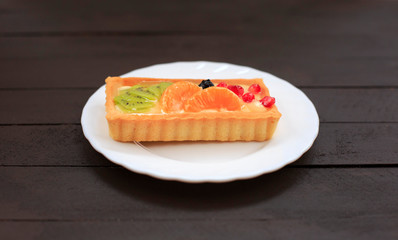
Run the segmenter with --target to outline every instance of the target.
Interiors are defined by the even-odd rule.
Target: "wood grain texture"
[[[0,239],[265,239],[398,239],[398,154],[397,150],[398,122],[398,31],[398,2],[389,0],[327,1],[296,0],[282,1],[268,0],[199,1],[163,0],[133,1],[129,0],[99,1],[4,0],[0,4],[0,115]],[[226,62],[253,67],[273,74],[301,88],[317,107],[321,122],[319,136],[311,149],[293,164],[276,172],[248,180],[221,184],[188,184],[160,180],[134,173],[113,164],[92,148],[82,134],[80,123],[81,111],[89,96],[104,83],[105,78],[157,63],[198,60]]]
[[[376,218],[397,220],[398,208],[396,201],[398,197],[398,168],[371,168],[285,169],[250,180],[221,184],[190,184],[162,181],[133,173],[121,168],[37,167],[26,168],[16,167],[0,167],[0,189],[8,194],[0,194],[0,220],[5,221],[120,221],[165,221],[204,220],[208,221],[255,220],[269,221],[305,219],[313,223],[324,220],[350,219],[354,221],[371,221]]]
[[[103,240],[101,239],[158,239],[173,240],[178,239],[193,240],[226,239],[232,240],[251,239],[305,239],[309,240],[338,239],[357,239],[368,240],[379,239],[392,240],[398,237],[396,226],[398,220],[394,217],[370,216],[358,218],[330,218],[313,220],[303,217],[295,219],[280,219],[249,221],[245,220],[218,221],[207,220],[187,220],[181,221],[177,220],[163,221],[138,221],[96,222],[92,221],[74,222],[28,222],[24,221],[12,222],[5,222],[0,224],[0,235],[10,239],[33,239],[48,240],[57,239],[61,240],[68,239],[82,240],[91,239]],[[367,229],[373,229],[370,233]],[[20,231],[23,227],[24,231]]]
[[[320,127],[320,132],[314,144],[308,152],[297,161],[293,165],[344,165],[389,164],[398,164],[398,152],[397,148],[398,144],[398,124],[380,124],[354,123],[344,124],[334,123],[330,124],[324,123]]]
[[[116,166],[95,151],[84,137],[80,125],[68,125],[50,126],[44,125],[42,126],[1,126],[0,144],[0,166],[41,166],[45,165],[50,166]],[[396,148],[398,145],[398,124],[355,124],[325,123],[321,124],[319,136],[312,147],[306,154],[293,164],[293,166],[352,165],[398,164],[398,152]]]
[[[351,2],[330,0],[318,2],[298,0],[291,0],[281,3],[275,0],[267,1],[256,0],[248,2],[243,0],[225,1],[192,1],[172,0],[165,2],[160,0],[140,1],[116,0],[109,4],[104,0],[97,1],[83,0],[78,2],[41,0],[33,2],[26,0],[21,1],[6,1],[1,4],[0,22],[8,23],[0,25],[0,32],[9,33],[45,33],[82,32],[86,33],[95,32],[123,32],[127,31],[146,32],[171,32],[175,31],[186,32],[210,31],[215,32],[248,32],[258,34],[273,32],[292,32],[296,33],[305,32],[324,34],[357,34],[362,33],[369,34],[392,33],[396,28],[396,14],[398,7],[395,1],[383,0],[376,1],[366,0]]]
[[[84,106],[89,97],[95,92],[95,90],[77,89],[73,90],[65,89],[57,90],[1,90],[0,101],[0,112],[7,113],[0,116],[0,124],[31,124],[80,123],[81,113]],[[393,88],[389,89],[331,89],[303,88],[303,90],[308,96],[314,104],[318,112],[321,122],[398,122],[398,89]]]
[[[84,136],[80,125],[62,125],[50,126],[44,125],[42,126],[1,126],[0,144],[0,165],[38,166],[42,165],[57,166],[116,166],[109,161],[100,154],[94,150]]]
[[[314,104],[318,112],[321,122],[398,122],[398,89],[388,88],[390,89],[308,89],[302,88],[303,92],[309,97]]]
[[[93,37],[38,37],[24,38],[14,37],[0,38],[0,70],[7,81],[0,81],[0,88],[46,88],[97,87],[101,85],[106,77],[124,74],[132,70],[155,64],[179,61],[192,61],[203,60],[232,63],[251,67],[268,72],[299,86],[398,86],[396,79],[398,72],[397,64],[398,50],[398,36],[384,38],[377,35],[366,36],[326,35],[297,35],[290,33],[284,33],[264,36],[227,34],[223,35],[163,36],[113,36]]]
[[[83,108],[88,99],[96,90],[41,90],[37,91],[25,90],[18,91],[10,90],[1,91],[0,112],[8,114],[1,115],[0,119],[0,123],[11,124],[16,124],[33,123],[40,124],[45,123],[49,124],[66,123],[80,123],[80,119]]]

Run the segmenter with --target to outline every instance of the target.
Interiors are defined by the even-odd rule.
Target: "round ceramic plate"
[[[111,161],[135,172],[149,175],[155,178],[193,183],[204,182],[226,182],[241,179],[249,179],[267,173],[275,171],[296,160],[310,148],[318,134],[319,126],[319,119],[315,107],[304,93],[289,83],[270,74],[248,67],[224,63],[200,61],[196,62],[179,62],[156,65],[132,71],[121,77],[195,78],[211,79],[244,78],[262,78],[269,89],[271,96],[276,97],[276,104],[282,115],[272,140],[264,142],[181,142],[123,143],[112,140],[109,136],[107,122],[105,118],[105,86],[100,87],[89,99],[83,110],[81,121],[84,134],[94,148]]]

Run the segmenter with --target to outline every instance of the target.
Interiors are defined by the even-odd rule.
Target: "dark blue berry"
[[[206,88],[214,86],[214,84],[210,81],[212,80],[208,79],[206,80],[202,80],[202,81],[199,85],[199,87],[203,88],[201,89],[206,89]]]

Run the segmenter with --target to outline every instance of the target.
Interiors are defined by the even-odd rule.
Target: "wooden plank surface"
[[[80,123],[82,110],[87,100],[96,91],[89,89],[68,89],[48,90],[1,90],[0,100],[0,112],[7,113],[0,116],[0,124],[31,124]],[[347,89],[333,88],[329,89],[307,88],[302,88],[314,104],[320,117],[321,122],[398,122],[398,100],[397,96],[398,92],[398,88],[376,89]]]
[[[398,197],[398,168],[330,168],[320,169],[290,168],[249,180],[222,184],[191,184],[163,181],[132,173],[122,168],[50,167],[1,167],[0,172],[0,189],[7,193],[0,195],[0,220],[5,221],[18,221],[22,220],[47,221],[158,221],[209,220],[213,221],[250,220],[276,221],[286,219],[299,219],[306,218],[312,222],[324,219],[336,219],[349,218],[355,221],[371,220],[375,218],[397,220],[398,208],[396,201]],[[382,220],[375,227],[381,226]]]
[[[78,2],[42,0],[33,2],[26,0],[20,1],[3,1],[1,5],[0,22],[8,23],[0,25],[0,32],[11,33],[78,33],[105,32],[105,33],[133,31],[138,32],[174,32],[182,34],[193,32],[247,32],[255,34],[273,32],[316,33],[349,34],[357,34],[361,33],[370,34],[391,34],[396,28],[396,14],[398,5],[395,1],[387,0],[363,0],[354,2],[338,1],[331,0],[318,2],[294,0],[286,1],[282,4],[277,1],[266,1],[256,0],[248,2],[243,0],[225,1],[216,1],[207,0],[190,2],[179,0],[172,0],[165,2],[161,0],[140,1],[114,0],[111,5],[104,0],[94,2],[87,0]]]
[[[322,123],[320,127],[320,132],[314,144],[308,152],[297,161],[294,165],[354,165],[398,164],[398,153],[397,149],[398,143],[398,124],[394,124],[388,123],[384,124],[360,123]]]
[[[396,149],[398,138],[398,67],[398,35],[396,30],[398,2],[389,0],[323,1],[290,0],[286,1],[202,1],[160,0],[138,1],[116,0],[110,4],[105,1],[13,1],[7,0],[0,2],[0,103],[0,233],[0,239],[263,239],[396,239],[398,235],[398,154]],[[119,75],[135,69],[158,63],[196,60],[227,62],[253,67],[273,74],[301,88],[316,106],[321,120],[320,133],[312,148],[297,161],[282,170],[253,179],[222,184],[188,184],[160,180],[131,172],[110,162],[92,148],[82,134],[80,123],[81,111],[89,96],[111,75]]]
[[[359,218],[346,218],[332,219],[328,218],[315,220],[309,219],[305,217],[294,219],[262,220],[253,221],[243,220],[218,221],[206,220],[187,220],[181,221],[177,220],[163,221],[125,221],[111,222],[93,221],[67,222],[57,221],[31,222],[27,221],[7,222],[0,225],[0,234],[11,239],[38,239],[42,240],[51,239],[73,239],[77,240],[96,239],[100,240],[115,239],[163,239],[167,240],[184,239],[206,240],[213,239],[217,240],[222,239],[236,240],[247,239],[297,239],[302,237],[308,240],[339,239],[360,239],[364,240],[383,239],[394,239],[398,237],[395,230],[397,221],[396,217],[366,216]],[[372,233],[366,230],[372,228]],[[25,231],[20,231],[21,227]]]
[[[398,86],[396,60],[398,56],[398,35],[390,38],[381,38],[377,35],[366,36],[326,35],[295,35],[291,33],[285,33],[261,36],[254,35],[230,35],[156,36],[114,36],[92,37],[14,37],[0,38],[0,69],[5,80],[0,82],[0,88],[46,88],[97,87],[103,84],[104,80],[107,76],[121,75],[135,69],[159,63],[182,61],[192,61],[203,60],[234,63],[240,65],[249,66],[264,71],[269,72],[298,86]]]
[[[95,151],[84,137],[80,125],[57,125],[53,126],[43,125],[30,125],[0,126],[0,130],[2,134],[0,138],[0,166],[95,166],[116,166]],[[355,123],[348,124],[340,123],[326,123],[321,124],[319,136],[310,150],[293,165],[301,166],[346,165],[385,165],[398,164],[398,153],[396,147],[398,144],[398,124],[391,124],[387,123],[381,124]]]
[[[94,150],[84,136],[80,125],[38,125],[31,126],[0,126],[1,131],[0,140],[0,165],[3,166],[7,165],[24,166],[38,166],[42,165],[57,166],[116,166],[106,159],[100,154]]]
[[[1,115],[0,123],[5,124],[46,124],[69,123],[80,123],[81,114],[84,106],[89,97],[96,91],[92,90],[78,89],[80,90],[39,90],[35,91],[27,90],[5,90],[1,91],[0,112],[8,114]]]

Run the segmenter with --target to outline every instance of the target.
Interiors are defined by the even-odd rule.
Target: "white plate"
[[[186,142],[122,143],[112,140],[108,134],[108,126],[105,117],[105,86],[101,87],[90,97],[83,110],[81,121],[84,134],[94,148],[111,161],[135,172],[149,175],[156,178],[193,183],[204,182],[226,182],[235,180],[252,178],[263,174],[275,171],[296,160],[311,147],[318,133],[319,127],[319,119],[315,107],[302,91],[285,81],[267,73],[248,67],[224,63],[199,61],[197,62],[181,62],[162,64],[152,66],[132,71],[121,77],[129,77],[190,78],[216,79],[231,78],[263,78],[266,85],[270,90],[270,94],[275,97],[278,108],[282,115],[275,133],[271,140],[264,142]]]

